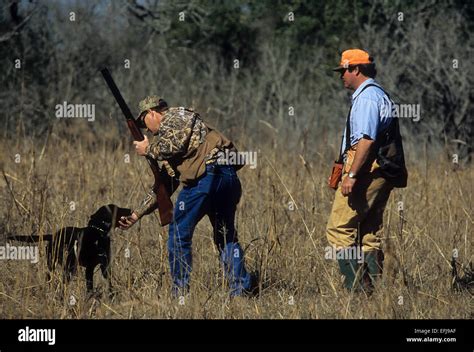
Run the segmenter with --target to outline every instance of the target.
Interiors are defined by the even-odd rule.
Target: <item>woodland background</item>
[[[28,262],[4,261],[0,263],[0,318],[49,317],[174,318],[472,318],[472,295],[469,291],[455,292],[451,289],[451,256],[455,251],[461,274],[472,260],[473,196],[472,136],[474,131],[473,106],[473,5],[457,0],[440,1],[195,1],[5,1],[0,8],[0,33],[1,169],[1,244],[6,233],[50,233],[64,226],[83,226],[98,206],[112,202],[128,208],[138,204],[152,180],[145,162],[134,154],[124,119],[97,69],[107,65],[134,113],[139,100],[148,94],[160,94],[173,106],[190,106],[232,139],[241,151],[258,151],[258,168],[239,171],[245,191],[236,218],[249,269],[262,272],[262,295],[255,299],[229,300],[208,223],[204,220],[195,231],[192,293],[182,305],[169,297],[170,280],[166,249],[167,229],[160,228],[156,215],[148,216],[128,232],[115,231],[113,275],[119,294],[114,301],[85,298],[83,272],[65,288],[58,279],[45,283],[45,259],[34,265]],[[408,188],[394,191],[387,207],[384,235],[388,267],[382,284],[371,298],[343,293],[337,264],[324,259],[325,228],[334,195],[325,182],[337,152],[349,103],[349,94],[331,68],[338,64],[342,50],[354,47],[366,49],[376,60],[379,81],[399,103],[421,104],[421,119],[417,122],[403,118],[400,122],[410,176]],[[66,103],[95,105],[95,120],[55,118],[55,105]]]

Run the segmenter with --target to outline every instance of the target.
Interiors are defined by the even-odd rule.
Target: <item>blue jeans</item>
[[[177,294],[182,290],[187,291],[189,286],[189,278],[192,267],[192,238],[195,227],[204,215],[208,216],[213,228],[214,242],[219,252],[225,275],[229,283],[232,296],[239,295],[250,288],[251,282],[250,276],[245,269],[243,252],[238,242],[234,221],[236,208],[241,196],[241,185],[233,166],[212,164],[206,166],[206,174],[199,179],[195,185],[184,187],[178,196],[175,206],[174,219],[169,228],[168,250],[171,273],[173,280],[173,294]]]

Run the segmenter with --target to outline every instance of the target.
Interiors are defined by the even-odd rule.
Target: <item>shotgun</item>
[[[173,215],[173,204],[170,198],[173,192],[177,187],[178,183],[176,179],[170,177],[164,168],[160,168],[156,160],[150,157],[146,156],[146,159],[154,175],[154,180],[153,191],[157,197],[157,207],[159,212],[160,224],[165,226],[172,222]],[[128,106],[123,98],[110,73],[106,67],[100,70],[103,77],[106,82],[126,119],[130,131],[135,141],[140,141],[144,140],[144,136],[141,130],[137,126],[134,118]]]

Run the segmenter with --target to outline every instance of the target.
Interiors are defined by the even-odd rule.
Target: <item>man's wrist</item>
[[[348,177],[352,179],[356,179],[356,173],[352,171],[349,171],[348,176]]]
[[[139,209],[137,209],[132,211],[132,215],[135,214],[137,218],[138,221],[144,214],[144,211]]]

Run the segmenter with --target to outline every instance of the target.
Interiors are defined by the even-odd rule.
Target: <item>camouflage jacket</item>
[[[160,126],[158,131],[155,135],[155,139],[148,146],[146,150],[147,155],[157,160],[164,161],[179,158],[184,158],[198,148],[203,141],[206,135],[207,129],[199,115],[192,110],[179,107],[171,107],[163,113]]]
[[[209,133],[213,134],[214,132],[204,124],[199,114],[190,109],[179,107],[171,107],[163,113],[159,129],[146,149],[147,156],[159,161],[171,177],[180,177],[176,173],[177,165],[181,165],[183,160],[189,158],[196,158],[197,150],[204,141]],[[140,217],[151,212],[156,209],[156,195],[151,189],[141,204],[134,211]],[[221,148],[217,147],[209,151],[205,148],[200,148],[205,150],[205,164],[217,158],[217,154]]]

